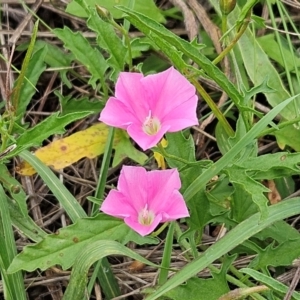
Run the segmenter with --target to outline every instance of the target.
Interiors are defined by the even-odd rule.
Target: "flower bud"
[[[227,15],[232,12],[236,5],[236,0],[220,0],[219,4],[220,6],[221,11],[223,15]]]
[[[103,21],[110,22],[108,21],[112,19],[112,17],[109,11],[105,8],[96,4],[96,10],[98,14]]]

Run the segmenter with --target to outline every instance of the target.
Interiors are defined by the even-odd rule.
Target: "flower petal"
[[[100,115],[100,116],[99,120],[103,122],[108,125],[124,129],[126,130],[129,125],[136,122],[140,122],[139,121],[136,116],[136,114],[132,113],[132,110],[126,106],[123,102],[116,98],[112,97],[110,97]]]
[[[121,218],[125,218],[133,215],[137,215],[137,212],[131,203],[130,199],[126,198],[120,191],[112,190],[111,190],[106,198],[102,204],[100,208],[103,212],[109,215]]]
[[[171,169],[169,170],[157,170],[148,172],[148,205],[150,210],[151,210],[156,214],[163,211],[166,212],[169,208],[168,202],[173,202],[172,197],[174,190],[180,189],[181,183],[177,169]]]
[[[132,217],[125,218],[124,221],[128,226],[138,233],[143,236],[147,235],[155,230],[155,229],[162,219],[162,215],[161,214],[157,214],[151,225],[146,226],[139,223],[138,220]]]
[[[135,217],[138,218],[138,213],[144,208],[147,203],[147,197],[148,187],[147,174],[146,169],[142,167],[130,166],[123,166],[119,177],[118,186],[118,190],[121,191],[126,198],[131,204],[131,206],[135,208]]]
[[[157,142],[159,142],[170,127],[170,126],[166,125],[162,125],[160,129],[156,134],[152,135],[147,134],[143,131],[142,124],[141,126],[137,124],[132,124],[128,127],[127,131],[129,135],[144,151],[153,147],[159,143]]]
[[[189,213],[185,202],[182,195],[177,191],[174,191],[172,195],[170,196],[169,201],[166,201],[165,209],[163,212],[163,217],[161,222],[166,222],[178,219],[185,217],[189,217]]]
[[[165,115],[163,119],[161,120],[162,124],[166,124],[170,126],[169,132],[174,132],[179,131],[185,128],[190,127],[194,125],[198,125],[199,124],[198,119],[196,114],[197,102],[198,97],[195,94],[193,97],[182,103],[176,107],[174,107],[172,111]]]
[[[143,85],[141,83],[142,78],[143,80],[143,75],[139,73],[125,72],[121,72],[116,83],[115,92],[116,98],[123,102],[131,113],[136,115],[136,118],[140,119],[141,124],[145,119],[149,113],[149,105],[148,98]],[[119,116],[115,116],[118,118]]]
[[[156,74],[147,76],[141,79],[141,82],[144,86],[147,91],[149,100],[150,108],[152,112],[153,116],[163,119],[167,115],[171,113],[173,109],[178,107],[187,100],[192,99],[197,103],[197,98],[198,97],[194,98],[195,94],[195,88],[185,77],[172,67],[167,70],[163,72]],[[188,112],[194,110],[195,114],[195,105],[191,106],[193,107],[188,108]]]

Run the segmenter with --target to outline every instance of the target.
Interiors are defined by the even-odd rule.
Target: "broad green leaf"
[[[219,160],[211,166],[201,174],[193,181],[185,192],[184,195],[185,200],[187,201],[191,198],[200,190],[204,188],[208,181],[216,175],[228,165],[232,163],[237,155],[256,138],[259,134],[283,108],[296,97],[291,97],[275,107],[267,114],[246,133],[234,146]]]
[[[279,63],[282,67],[287,68],[287,71],[294,71],[295,69],[300,67],[300,59],[295,52],[291,52],[287,42],[281,35],[282,53],[278,43],[275,39],[275,35],[273,34],[268,34],[257,38],[257,40],[260,45],[266,54],[275,61]],[[284,59],[283,61],[283,57],[284,55]]]
[[[270,266],[276,267],[281,266],[290,266],[294,260],[300,256],[300,238],[293,240],[288,240],[275,247],[274,243],[270,244],[266,248],[261,250],[255,258],[250,264],[249,267],[252,267],[256,269],[264,269]]]
[[[269,240],[269,237],[270,238],[278,242],[279,244],[284,243],[290,240],[295,240],[300,239],[300,233],[293,227],[284,221],[277,221],[279,222],[274,222],[270,227],[266,228],[254,236],[256,237],[262,241]]]
[[[79,32],[72,32],[67,26],[62,29],[54,29],[53,31],[59,39],[63,41],[65,47],[71,51],[74,55],[76,59],[86,67],[91,74],[89,82],[95,90],[97,81],[104,81],[104,74],[108,67],[108,65],[103,56],[97,48],[91,46],[90,42]]]
[[[20,77],[15,81],[14,89],[16,89],[18,85],[20,80],[24,80],[19,88],[20,88],[19,96],[17,100],[16,115],[19,119],[24,116],[28,105],[32,99],[32,97],[36,92],[35,87],[41,74],[43,73],[46,68],[44,61],[45,56],[48,50],[44,47],[34,53],[33,54],[30,59],[27,68],[25,72],[25,79]]]
[[[118,241],[123,244],[132,241],[138,244],[156,244],[157,242],[156,238],[146,237],[142,237],[137,233],[132,230],[125,224],[123,220],[118,219],[102,214],[100,214],[93,218],[86,218],[80,219],[74,224],[60,229],[57,233],[48,235],[40,242],[38,244],[31,246],[26,246],[23,250],[14,260],[9,269],[11,273],[15,272],[21,269],[31,271],[38,269],[45,270],[50,267],[56,265],[61,265],[64,270],[70,268],[74,263],[79,253],[84,250],[87,246],[99,240],[111,240]]]
[[[253,158],[249,158],[242,162],[238,162],[237,165],[248,171],[246,172],[252,176],[250,177],[257,180],[281,178],[285,176],[289,176],[299,174],[300,169],[299,168],[300,153],[277,152],[279,153],[268,154]]]
[[[46,166],[50,166],[57,170],[64,168],[78,161],[84,157],[90,158],[91,159],[104,153],[104,151],[107,141],[109,127],[103,123],[99,123],[95,124],[84,130],[75,133],[62,139],[56,140],[49,144],[35,151],[35,156],[41,160]],[[114,140],[113,147],[116,148],[117,154],[117,158],[114,159],[114,165],[119,164],[122,160],[130,155],[132,159],[137,161],[140,163],[144,163],[148,157],[134,148],[125,133],[120,130],[116,133]],[[16,167],[17,172],[22,175],[30,176],[36,173],[35,169],[27,162],[24,161]]]
[[[234,137],[230,137],[226,132],[219,121],[217,125],[215,133],[217,140],[218,147],[221,152],[223,155],[229,151],[247,132],[243,118],[240,116],[237,121],[236,126],[236,131]],[[256,156],[258,151],[257,146],[257,142],[255,139],[253,142],[248,145],[240,152],[236,158],[237,159],[238,158],[242,160],[248,157],[249,156]]]
[[[287,294],[290,289],[290,288],[277,280],[271,277],[252,269],[248,268],[243,268],[239,270],[241,271],[240,272],[244,273],[250,276],[261,283],[266,285],[272,289],[281,293],[284,295]],[[300,300],[300,293],[299,293],[295,291],[292,294],[292,299],[296,300]]]
[[[4,164],[0,164],[0,182],[4,183],[3,184],[3,187],[10,193],[11,197],[15,200],[17,205],[18,205],[20,211],[23,215],[24,216],[28,216],[26,198],[27,198],[26,194],[23,189],[21,184],[12,176],[7,168]]]
[[[244,185],[242,184],[234,184],[233,189],[234,187],[234,192],[231,199],[231,215],[233,220],[237,222],[241,222],[249,217],[255,213],[258,212],[258,205],[253,201],[252,194],[248,191],[244,189]],[[267,202],[267,198],[262,198],[262,201]]]
[[[148,156],[144,153],[136,149],[132,144],[127,133],[123,130],[117,129],[116,131],[116,135],[117,141],[114,146],[115,152],[112,165],[114,167],[121,163],[125,158],[129,158],[138,163],[141,165],[145,165],[144,164],[148,158]]]
[[[250,195],[254,203],[256,203],[259,208],[260,212],[261,212],[262,218],[266,218],[267,210],[267,206],[268,200],[264,194],[270,190],[257,181],[256,181],[247,174],[247,169],[242,168],[235,165],[224,170],[228,176],[231,183],[235,186],[237,185],[240,189],[244,190],[246,194]]]
[[[228,282],[227,284],[226,276],[229,266],[234,262],[235,256],[230,257],[226,257],[226,259],[222,265],[221,269],[217,272],[212,270],[212,278],[205,279],[199,278],[193,278],[189,279],[186,283],[181,285],[177,287],[165,294],[165,296],[174,300],[216,300],[229,291]],[[201,291],[201,293],[198,292]]]
[[[210,279],[190,278],[186,283],[181,285],[166,293],[165,296],[171,299],[176,300],[208,300],[206,299],[214,300],[218,299],[229,291],[227,283],[224,279],[217,276],[213,277],[215,278]]]
[[[300,198],[292,198],[294,199],[287,200],[275,205],[268,207],[268,217],[262,220],[259,212],[245,220],[230,231],[221,239],[211,246],[201,255],[196,259],[184,267],[164,284],[163,286],[159,287],[156,291],[146,298],[146,300],[154,300],[158,298],[179,285],[195,275],[225,254],[254,235],[275,222],[300,213]]]
[[[293,124],[280,129],[280,130],[274,132],[274,134],[277,140],[277,142],[280,148],[283,149],[287,146],[286,145],[291,147],[292,148],[296,151],[300,151],[300,131],[297,124]]]
[[[204,227],[209,221],[213,219],[213,217],[210,210],[210,204],[206,194],[205,191],[199,191],[187,204],[188,207],[190,211],[190,216],[187,220],[189,227],[188,231],[198,230],[200,235],[201,234]]]
[[[189,134],[188,138],[185,137],[183,132],[179,131],[181,132],[173,133],[168,133],[167,132],[166,137],[168,144],[166,148],[167,153],[168,153],[177,157],[179,157],[191,163],[196,162],[195,155],[195,147],[193,139],[191,135]],[[175,167],[179,169],[185,166],[185,164],[181,162],[171,158],[166,158],[168,164],[171,168],[175,168]]]
[[[61,111],[61,116],[67,115],[68,114],[80,112],[85,111],[89,111],[94,114],[99,113],[104,108],[104,104],[103,101],[101,101],[94,99],[89,99],[88,97],[84,97],[77,99],[69,95],[65,96],[61,95],[57,89],[54,93],[58,98],[60,102],[62,113]]]
[[[123,44],[121,39],[117,35],[113,27],[110,23],[103,21],[97,14],[95,9],[90,9],[90,13],[91,13],[87,22],[87,26],[91,29],[97,33],[97,42],[99,46],[103,49],[110,55],[107,60],[107,64],[113,69],[114,73],[114,78],[121,71],[123,71],[127,52],[126,48]]]
[[[38,146],[46,139],[50,136],[54,134],[61,134],[65,132],[65,126],[75,121],[83,118],[89,115],[91,113],[83,111],[84,112],[77,112],[62,116],[59,116],[59,112],[53,114],[38,124],[34,127],[30,129],[25,131],[16,141],[17,146],[15,150],[6,155],[5,158],[13,157],[24,150],[29,148]]]
[[[143,263],[149,265],[153,267],[159,267],[152,263],[143,257],[137,254],[133,251],[117,242],[109,240],[101,240],[89,245],[84,249],[81,252],[76,260],[67,289],[64,295],[63,300],[80,300],[84,299],[84,293],[86,286],[88,270],[92,265],[93,263],[102,258],[111,255],[122,255],[130,257]]]
[[[17,253],[15,241],[14,234],[12,227],[8,204],[9,199],[6,196],[3,188],[0,184],[0,204],[1,208],[0,213],[0,269],[2,282],[4,291],[4,295],[5,299],[10,300],[19,299],[21,300],[26,299],[25,290],[22,273],[20,271],[14,274],[9,274],[7,270]]]
[[[160,11],[156,6],[153,0],[135,0],[133,9],[149,17],[156,21],[161,23],[165,22],[165,18]],[[94,7],[96,4],[107,9],[113,18],[118,19],[124,17],[124,14],[114,7],[117,5],[122,5],[126,7],[130,7],[130,0],[86,0],[86,2],[90,7]],[[86,17],[88,16],[85,10],[77,3],[73,0],[68,5],[65,12],[81,17]]]

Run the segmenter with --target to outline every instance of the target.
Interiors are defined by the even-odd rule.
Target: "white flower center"
[[[138,217],[138,222],[142,225],[148,226],[151,225],[154,220],[155,216],[153,212],[150,210],[148,210],[148,207],[146,203],[146,206],[139,212]]]
[[[161,128],[161,124],[158,118],[154,117],[151,115],[151,111],[149,111],[149,115],[146,118],[146,119],[143,124],[143,130],[146,134],[151,135],[155,135],[160,129]]]

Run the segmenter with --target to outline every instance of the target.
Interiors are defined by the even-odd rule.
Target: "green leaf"
[[[15,90],[19,84],[20,80],[24,80],[21,85],[20,88],[19,96],[17,100],[16,115],[18,119],[22,118],[26,112],[27,107],[36,91],[35,87],[40,76],[46,68],[44,61],[45,56],[47,52],[47,48],[42,48],[31,55],[27,68],[25,72],[25,78],[19,77],[16,81],[14,85]]]
[[[151,39],[156,38],[155,43],[160,42],[161,43],[160,47],[163,52],[172,56],[172,52],[176,53],[176,50],[181,52],[191,59],[212,79],[224,90],[238,107],[241,102],[243,97],[232,83],[228,79],[224,73],[217,67],[192,44],[174,34],[163,26],[157,23],[151,19],[135,11],[123,6],[118,6],[118,9],[128,14],[127,19],[138,29]],[[177,63],[184,67],[182,59],[178,56],[172,60],[174,64]],[[176,47],[173,50],[170,45]],[[165,47],[161,46],[165,45]]]
[[[35,45],[35,49],[38,50],[45,47],[46,50],[47,48],[46,54],[44,58],[44,62],[52,68],[54,68],[58,70],[62,79],[62,80],[66,85],[69,88],[73,87],[71,83],[67,77],[67,72],[71,65],[71,62],[75,59],[73,54],[71,53],[67,53],[57,46],[53,44],[40,40],[38,40]]]
[[[84,293],[87,281],[88,271],[92,264],[98,260],[106,256],[111,255],[122,255],[130,257],[143,263],[149,265],[153,267],[159,267],[152,263],[138,254],[117,242],[109,240],[101,240],[89,245],[84,249],[81,252],[76,260],[67,289],[64,295],[63,300],[80,300],[84,299]]]
[[[257,269],[264,269],[269,266],[277,267],[280,266],[290,266],[294,260],[300,256],[300,238],[293,240],[288,240],[275,247],[274,248],[274,243],[270,244],[266,248],[261,250],[249,266],[253,267]]]
[[[296,151],[300,151],[300,131],[298,127],[298,125],[293,124],[280,129],[274,132],[277,142],[280,148],[282,149],[286,147],[286,145],[291,147],[292,148]]]
[[[53,92],[59,99],[61,105],[62,111],[61,116],[63,116],[74,113],[83,112],[90,112],[93,114],[100,113],[100,112],[104,107],[104,103],[101,101],[94,99],[89,99],[88,97],[84,97],[77,99],[71,97],[73,96],[67,95],[69,96],[64,96],[57,90]]]
[[[121,39],[117,35],[113,27],[110,23],[103,21],[98,15],[95,9],[90,9],[90,13],[91,13],[87,22],[87,25],[89,28],[97,33],[97,42],[99,46],[103,49],[111,56],[107,59],[107,63],[114,71],[114,78],[121,71],[123,71],[126,57],[127,49],[123,44]]]
[[[28,151],[25,150],[19,154],[20,157],[28,162],[37,172],[41,177],[56,198],[60,203],[62,207],[66,212],[72,221],[74,222],[79,219],[87,216],[85,212],[81,206],[76,199],[68,190],[52,171],[46,166],[36,157]]]
[[[149,17],[158,22],[164,23],[165,19],[160,10],[156,6],[153,0],[135,0],[133,9]],[[114,7],[117,5],[130,6],[130,0],[86,0],[86,2],[90,7],[94,7],[96,4],[107,9],[114,19],[118,19],[123,18],[124,14]],[[81,17],[86,17],[88,16],[85,10],[77,3],[73,0],[68,5],[65,12]]]
[[[270,190],[260,183],[251,178],[247,173],[247,169],[242,168],[235,165],[231,166],[233,167],[226,168],[225,172],[228,176],[231,183],[235,186],[237,186],[250,196],[255,204],[256,203],[261,213],[262,219],[266,218],[268,209],[267,208],[268,199],[263,195]]]
[[[279,153],[268,154],[253,158],[253,157],[241,162],[235,163],[240,167],[244,168],[251,177],[252,178],[257,180],[281,178],[285,176],[289,176],[299,174],[299,167],[300,153],[277,152]]]
[[[193,139],[191,135],[189,134],[188,138],[185,137],[183,132],[179,131],[181,132],[173,133],[167,133],[166,136],[168,143],[167,147],[165,149],[167,152],[177,157],[179,157],[183,159],[192,163],[192,162],[196,162],[195,155],[195,148]],[[168,165],[172,168],[176,168],[180,169],[186,165],[182,162],[178,161],[171,158],[166,158]]]
[[[274,107],[280,103],[285,99],[291,97],[285,88],[277,71],[271,63],[268,57],[259,44],[256,37],[251,32],[248,28],[238,41],[237,45],[243,59],[243,63],[248,75],[255,86],[258,86],[268,78],[268,86],[276,92],[264,93],[269,104]],[[281,111],[281,115],[288,120],[294,119],[296,115],[294,104],[290,104]],[[241,10],[237,5],[233,12],[228,17],[228,26],[232,27],[236,24],[236,20],[240,17]],[[211,0],[210,2],[214,7],[217,12],[221,15],[219,8],[219,0]]]
[[[41,122],[34,127],[30,129],[25,131],[16,141],[17,147],[11,152],[4,157],[7,158],[13,157],[19,153],[31,147],[38,146],[46,139],[50,136],[54,134],[61,134],[65,132],[65,126],[90,114],[90,112],[83,111],[83,112],[70,113],[69,115],[59,116],[59,112],[53,114]]]
[[[234,137],[229,136],[224,129],[224,128],[220,122],[217,123],[215,135],[216,135],[218,147],[221,152],[223,155],[229,151],[247,132],[243,119],[240,115],[236,124],[236,131]],[[257,142],[255,139],[253,142],[248,145],[237,155],[236,159],[239,159],[238,158],[242,160],[248,157],[249,156],[256,156],[258,151],[257,146]]]
[[[213,217],[211,214],[209,201],[205,192],[206,191],[199,191],[187,204],[190,211],[190,216],[187,220],[189,227],[188,231],[197,230],[201,233],[203,228]]]
[[[18,206],[15,204],[9,199],[8,203],[8,207],[12,225],[19,231],[34,242],[38,242],[42,240],[46,235],[46,232],[43,231],[28,215],[24,216],[21,212]]]
[[[244,189],[244,185],[242,184],[234,184],[234,192],[232,196],[232,200],[231,204],[232,210],[232,219],[236,221],[236,222],[240,222],[246,219],[255,213],[258,212],[258,206],[253,200],[251,193],[248,191]],[[261,199],[266,202],[268,200],[266,199]]]
[[[275,35],[273,34],[268,34],[257,38],[257,40],[260,45],[266,54],[271,58],[282,66],[282,67],[287,68],[287,71],[294,71],[295,69],[300,67],[300,59],[296,53],[291,52],[290,47],[289,49],[288,42],[282,37],[284,36],[280,36],[282,48],[282,52],[278,43],[275,39]],[[284,61],[283,59],[284,56]]]
[[[132,241],[138,244],[153,244],[157,243],[157,239],[150,237],[142,237],[137,233],[132,230],[125,224],[123,220],[118,219],[102,214],[100,214],[93,218],[87,218],[79,219],[75,224],[62,228],[55,234],[47,235],[42,241],[35,245],[26,246],[23,250],[14,260],[9,269],[11,273],[15,272],[21,269],[31,271],[38,269],[45,270],[48,268],[57,264],[62,266],[64,270],[71,267],[78,256],[79,252],[83,251],[87,246],[99,240],[113,240],[118,241],[123,244]]]
[[[267,125],[287,104],[291,102],[295,97],[291,97],[275,107],[257,123],[251,128],[249,132],[242,137],[230,150],[219,160],[201,174],[191,183],[189,187],[184,194],[184,198],[188,201],[192,197],[200,190],[204,188],[208,181],[216,175],[228,165],[232,163],[237,155],[247,146],[252,143],[253,139],[259,135],[259,134]]]
[[[250,276],[261,283],[266,285],[272,289],[281,293],[284,295],[288,293],[291,289],[287,286],[269,276],[268,276],[257,271],[249,268],[243,268],[239,270],[241,271],[240,272],[244,273]],[[300,300],[300,293],[299,293],[295,291],[292,294],[292,299],[299,300]]]
[[[212,278],[207,279],[193,278],[190,279],[185,283],[177,287],[165,294],[165,296],[170,298],[174,300],[208,300],[206,299],[214,300],[218,299],[229,291],[228,284],[226,278],[226,274],[229,266],[234,262],[235,256],[230,257],[226,257],[225,263],[222,264],[222,268],[217,272],[212,270]],[[201,293],[198,292],[201,291]]]
[[[27,211],[27,207],[26,198],[27,198],[26,194],[23,189],[21,184],[13,177],[11,175],[7,168],[4,164],[0,164],[0,182],[3,182],[3,185],[5,189],[9,192],[11,196],[16,202],[18,206],[20,211],[23,215],[23,216],[27,216],[28,212]]]
[[[0,214],[0,266],[1,278],[3,283],[4,295],[5,299],[12,300],[17,299],[24,300],[26,299],[25,290],[23,279],[22,272],[18,272],[14,274],[8,274],[7,270],[10,264],[13,260],[17,253],[17,251],[14,237],[14,233],[12,228],[10,215],[8,205],[8,199],[5,194],[3,187],[0,184],[0,203],[1,207]]]
[[[127,157],[140,164],[140,165],[144,165],[144,164],[148,158],[148,156],[144,153],[138,150],[133,146],[131,141],[130,141],[129,137],[125,131],[121,130],[117,130],[118,134],[119,140],[115,148],[115,152],[112,165],[114,167],[121,163]]]
[[[76,59],[84,65],[92,75],[89,81],[89,85],[90,83],[95,90],[96,84],[98,80],[104,81],[104,74],[108,67],[108,65],[103,56],[98,50],[97,48],[91,46],[90,42],[79,32],[73,33],[67,26],[62,29],[54,29],[53,31],[59,39],[63,41],[65,47],[71,51],[74,55]]]
[[[300,213],[300,206],[299,204],[300,198],[292,198],[294,199],[287,200],[275,205],[268,207],[268,218],[261,220],[260,213],[256,213],[230,231],[221,239],[211,246],[201,255],[196,259],[184,267],[156,291],[146,298],[146,300],[154,300],[158,298],[195,275],[228,252],[268,226],[275,222]]]

